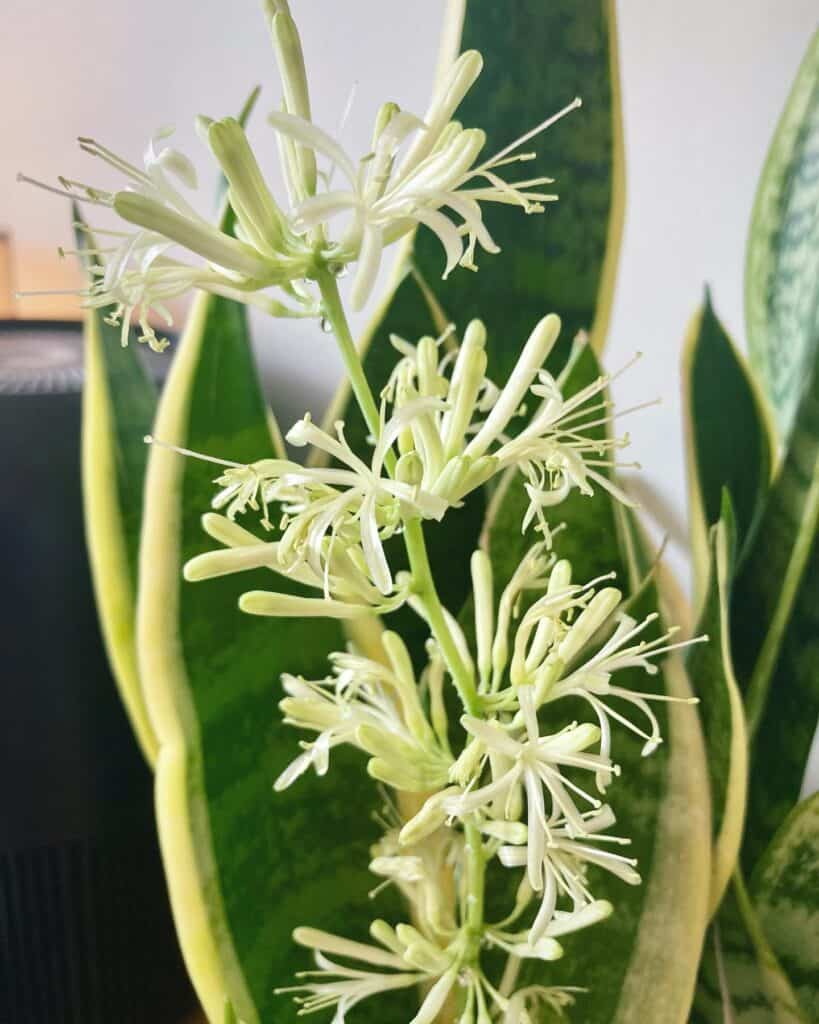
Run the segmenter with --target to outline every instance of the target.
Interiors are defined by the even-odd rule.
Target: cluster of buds
[[[483,59],[475,50],[464,53],[443,76],[422,119],[389,102],[377,114],[371,149],[356,161],[347,154],[339,141],[313,123],[304,59],[295,23],[284,0],[266,0],[265,10],[281,76],[282,109],[269,114],[268,121],[276,135],[288,202],[277,201],[263,174],[240,119],[197,117],[196,128],[227,183],[227,199],[236,223],[232,229],[212,224],[191,202],[198,178],[192,161],[179,150],[163,143],[173,129],[165,129],[149,142],[141,167],[91,138],[79,138],[81,150],[103,161],[125,181],[112,190],[61,176],[55,186],[20,174],[19,179],[116,215],[116,228],[97,227],[82,254],[88,259],[95,282],[80,295],[88,307],[109,308],[108,321],[121,326],[123,343],[127,342],[130,319],[136,313],[141,339],[160,351],[167,343],[150,323],[152,315],[171,325],[167,302],[196,288],[260,307],[273,316],[322,317],[322,301],[311,283],[327,272],[336,276],[355,264],[351,295],[353,308],[363,308],[373,289],[384,250],[423,224],[439,238],[446,256],[444,277],[458,264],[473,269],[476,244],[492,254],[499,251],[482,218],[481,203],[515,204],[528,213],[541,212],[557,196],[541,189],[552,182],[547,176],[505,181],[501,169],[533,159],[525,144],[579,104],[578,99],[489,158],[482,158],[485,132],[464,127],[452,117],[480,73]],[[344,180],[344,188],[330,187],[337,172]]]

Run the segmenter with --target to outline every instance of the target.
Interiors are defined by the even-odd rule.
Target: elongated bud
[[[412,171],[434,148],[442,131],[450,121],[454,112],[481,72],[483,65],[483,60],[479,52],[472,50],[464,53],[454,62],[437,89],[423,120],[427,127],[426,131],[420,134],[402,162],[400,172],[402,178]]]
[[[612,614],[620,602],[622,595],[618,588],[608,587],[597,593],[572,626],[558,647],[558,657],[565,663],[571,661]]]
[[[467,456],[457,456],[447,462],[431,489],[432,493],[452,502],[456,500],[454,496],[462,492],[463,483],[472,466],[472,460]]]
[[[400,831],[399,838],[400,844],[409,846],[418,843],[434,832],[444,824],[448,816],[443,806],[447,798],[458,795],[460,791],[457,786],[451,786],[437,793],[428,799],[414,817],[409,820]]]
[[[126,221],[164,236],[213,263],[251,278],[263,278],[271,272],[268,264],[259,258],[252,248],[206,224],[195,221],[150,198],[130,191],[116,193],[113,203],[115,211]]]
[[[485,747],[482,741],[472,738],[467,744],[455,762],[450,769],[450,779],[465,786],[474,775],[485,752]]]
[[[448,968],[451,964],[451,957],[427,939],[414,926],[404,923],[398,923],[395,930],[397,938],[406,948],[405,957],[421,969],[434,974],[440,973]]]
[[[394,968],[401,965],[393,954],[369,945],[350,940],[310,927],[298,927],[293,932],[293,939],[298,944],[320,952],[352,958],[379,966]]]
[[[465,434],[474,413],[477,397],[485,375],[487,359],[485,351],[486,331],[482,321],[472,320],[468,326],[453,370],[450,388],[450,400],[452,407],[443,417],[442,432],[446,460],[462,452]]]
[[[368,606],[349,604],[339,601],[305,597],[266,591],[251,591],[242,594],[239,600],[239,608],[244,612],[256,615],[276,617],[322,617],[345,619],[372,612]]]
[[[208,131],[208,142],[229,183],[232,204],[242,227],[247,235],[260,250],[275,255],[283,249],[285,234],[285,220],[266,184],[260,168],[242,127],[235,118],[227,118],[210,124]]]
[[[490,558],[486,552],[480,549],[474,552],[470,562],[475,610],[475,621],[478,656],[478,670],[481,683],[487,687],[491,678],[492,660],[492,647],[494,632],[494,603],[493,576]]]
[[[563,559],[555,563],[549,577],[547,592],[550,596],[560,592],[570,586],[572,575],[572,567],[570,561]]]
[[[376,919],[370,923],[369,930],[371,937],[398,955],[403,955],[403,948],[397,938],[394,928],[382,919]]]
[[[183,570],[184,578],[191,583],[242,571],[269,566],[277,561],[277,545],[273,543],[266,544],[246,545],[208,552],[193,558],[186,563]]]
[[[559,334],[561,323],[560,318],[554,314],[549,314],[538,323],[529,338],[510,377],[481,429],[466,448],[466,454],[476,457],[484,453],[489,446],[505,429],[509,421],[517,412],[531,384],[550,352]]]
[[[381,136],[392,120],[400,111],[400,107],[396,102],[388,101],[380,107],[376,117],[372,140],[372,148],[374,151]]]
[[[435,735],[426,717],[421,703],[409,653],[401,637],[392,631],[385,631],[381,638],[384,649],[388,656],[399,691],[404,718],[409,730],[421,743],[435,746]]]
[[[484,834],[508,844],[521,845],[527,843],[528,833],[527,825],[521,822],[491,820],[481,823],[481,830]]]
[[[307,121],[311,120],[310,101],[302,47],[296,24],[285,5],[280,5],[278,10],[270,19],[270,31],[279,69],[287,112],[295,115]],[[300,172],[302,193],[304,197],[314,195],[316,190],[316,164],[314,151],[298,143],[296,151]]]

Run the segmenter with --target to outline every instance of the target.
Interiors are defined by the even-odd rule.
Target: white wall
[[[818,15],[814,0],[620,0],[619,10],[628,188],[627,220],[608,354],[609,366],[619,367],[639,348],[645,356],[618,384],[617,397],[627,404],[660,394],[664,404],[633,419],[634,453],[674,519],[685,523],[685,495],[678,371],[681,337],[707,280],[712,286],[717,310],[737,338],[743,342],[742,287],[744,243],[755,187],[770,136]],[[0,151],[0,226],[10,226],[26,251],[70,241],[62,202],[13,182],[17,169],[52,178],[58,173],[105,182],[105,170],[78,152],[73,141],[78,134],[92,134],[120,153],[138,156],[151,131],[169,122],[179,125],[179,142],[194,156],[202,150],[190,123],[199,111],[216,117],[235,111],[252,83],[263,83],[262,109],[274,107],[279,93],[263,21],[254,2],[159,0],[65,0],[45,6],[25,0],[5,0],[5,32],[0,61],[2,147]],[[359,92],[345,136],[353,152],[365,150],[376,105],[388,97],[422,113],[434,71],[441,0],[345,0],[344,4],[293,0],[305,40],[318,122],[334,127],[355,81]],[[308,407],[319,413],[334,389],[341,370],[330,340],[314,326],[257,321],[254,326],[268,382],[286,421]],[[251,134],[268,157],[269,173],[276,177],[273,142],[258,116]],[[676,545],[671,561],[686,576],[684,551]]]

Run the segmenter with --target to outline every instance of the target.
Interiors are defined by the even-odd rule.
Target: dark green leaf
[[[730,619],[729,598],[732,579],[735,530],[730,496],[724,491],[722,513],[719,521],[710,531],[710,572],[704,605],[696,633],[708,636],[709,640],[690,649],[686,665],[693,690],[700,700],[699,708],[706,745],[711,792],[712,825],[714,840],[710,905],[712,914],[717,910],[735,865],[742,835],[747,791],[748,761],[746,732],[742,699],[735,679],[730,648]]]
[[[816,670],[819,630],[819,549],[816,538],[819,521],[819,377],[814,376],[800,406],[787,455],[769,496],[756,537],[734,586],[732,621],[732,646],[739,684],[745,691],[748,722],[753,745],[748,815],[742,862],[749,871],[798,800],[807,759],[819,715],[819,674]]]
[[[684,385],[687,393],[686,409],[692,525],[696,567],[702,574],[707,566],[707,531],[719,520],[723,487],[730,493],[736,522],[737,561],[741,561],[759,518],[770,480],[773,446],[760,396],[734,345],[714,312],[710,294],[707,290],[704,304],[689,328],[683,360]]]

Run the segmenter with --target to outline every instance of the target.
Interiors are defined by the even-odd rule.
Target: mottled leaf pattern
[[[239,593],[268,582],[263,571],[190,584],[182,582],[181,566],[187,559],[213,546],[202,530],[199,518],[213,496],[213,466],[155,447],[149,461],[138,618],[140,667],[161,747],[157,767],[157,806],[160,836],[175,917],[186,962],[207,1014],[219,1021],[227,996],[245,1024],[296,1020],[296,1007],[272,991],[308,965],[306,955],[290,940],[293,927],[304,923],[361,935],[374,909],[369,901],[368,848],[377,831],[366,810],[378,801],[360,758],[342,750],[327,778],[306,777],[284,794],[273,794],[272,782],[298,750],[296,731],[283,725],[276,704],[283,670],[321,677],[327,671],[326,654],[344,644],[337,624],[327,620],[268,620],[239,613]],[[266,408],[258,387],[242,308],[224,299],[199,299],[174,362],[157,417],[156,435],[164,440],[241,462],[274,455]]]
[[[782,437],[788,437],[806,379],[812,368],[819,340],[819,154],[819,29],[809,46],[776,131],[759,184],[749,234],[745,282],[747,331],[752,360],[776,411]]]
[[[791,981],[801,1008],[807,1020],[819,1020],[819,879],[819,792],[800,803],[788,817],[761,859],[749,883],[749,889],[768,940]]]

